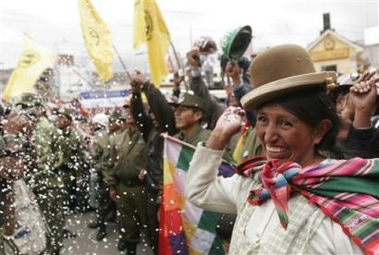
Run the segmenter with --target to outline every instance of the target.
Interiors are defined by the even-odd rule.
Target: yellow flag
[[[133,45],[135,49],[139,48],[141,44],[145,43],[147,44],[148,56],[152,81],[156,87],[159,87],[161,83],[168,73],[168,69],[166,65],[165,57],[168,51],[171,42],[170,35],[162,15],[158,6],[154,0],[135,0],[134,7],[134,40]]]
[[[12,97],[21,95],[22,93],[29,92],[34,92],[34,86],[36,82],[39,77],[43,72],[47,68],[52,66],[57,58],[57,55],[52,52],[51,50],[40,45],[27,35],[24,35],[24,47],[20,58],[18,63],[11,76],[3,93],[3,99],[8,102]]]
[[[101,18],[89,0],[78,0],[82,31],[84,40],[89,54],[93,62],[100,77],[104,81],[106,81],[113,77],[112,68],[113,60],[112,41],[110,29],[108,27]]]

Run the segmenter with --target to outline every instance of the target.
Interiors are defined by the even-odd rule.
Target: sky
[[[255,53],[265,48],[284,43],[294,43],[305,47],[317,39],[323,27],[323,13],[330,13],[331,26],[336,32],[350,40],[364,42],[364,29],[379,25],[379,0],[266,0],[262,1],[242,0],[156,0],[168,27],[174,47],[182,57],[192,48],[193,41],[203,35],[210,36],[217,42],[228,32],[240,26],[251,25],[253,32],[252,48]],[[84,64],[90,61],[85,48],[81,32],[77,0],[5,0],[0,2],[0,69],[11,68],[15,67],[22,51],[23,43],[23,34],[26,33],[41,45],[51,48],[54,52],[62,54],[71,54],[81,57],[76,58],[76,64]],[[133,0],[91,0],[93,5],[112,31],[113,44],[127,68],[133,68],[140,64],[141,58],[145,63],[146,55],[144,48],[137,50],[133,49]]]

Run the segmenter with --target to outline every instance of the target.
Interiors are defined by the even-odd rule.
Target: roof
[[[308,52],[310,51],[317,45],[322,41],[325,40],[323,39],[329,35],[330,35],[347,44],[356,50],[356,52],[363,52],[364,48],[364,47],[342,36],[334,31],[329,29],[330,30],[327,30],[320,36],[314,41],[306,48]]]

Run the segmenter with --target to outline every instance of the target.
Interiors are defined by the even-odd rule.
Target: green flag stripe
[[[190,162],[194,153],[194,151],[192,148],[188,148],[184,146],[182,146],[181,150],[177,163],[176,167],[181,169],[185,171],[186,172],[188,171],[189,165]]]
[[[222,214],[214,212],[208,211],[203,211],[200,220],[197,227],[208,231],[214,234],[216,233],[215,226],[217,225],[217,221],[221,215]]]

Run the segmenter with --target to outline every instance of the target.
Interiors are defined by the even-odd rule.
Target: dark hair
[[[302,89],[276,98],[260,105],[258,108],[268,104],[277,103],[290,112],[302,121],[314,128],[323,120],[327,119],[331,121],[332,126],[322,139],[320,143],[317,147],[318,150],[322,150],[333,151],[334,146],[336,141],[336,137],[339,130],[339,119],[336,110],[335,105],[327,94],[325,88],[317,87],[313,88]]]
[[[336,104],[337,99],[339,95],[344,95],[348,94],[351,86],[344,85],[346,86],[339,86],[330,92],[328,95],[331,99],[334,104]]]
[[[206,118],[206,112],[200,108],[196,107],[188,107],[192,109],[193,113],[201,112],[202,113],[202,117],[198,120],[199,121],[197,122],[201,124]]]

